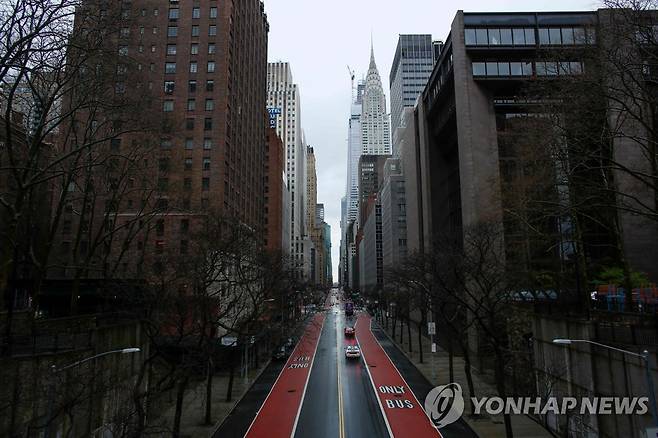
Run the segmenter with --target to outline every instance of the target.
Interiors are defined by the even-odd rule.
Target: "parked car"
[[[344,329],[344,335],[347,337],[353,337],[355,334],[355,330],[354,328],[350,326],[346,326]]]
[[[275,349],[272,355],[272,359],[276,361],[282,360],[286,360],[290,356],[294,350],[295,346],[294,342],[292,340],[288,340],[286,343]]]

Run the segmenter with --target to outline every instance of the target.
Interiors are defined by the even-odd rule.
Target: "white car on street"
[[[359,347],[355,345],[348,345],[345,350],[345,355],[347,359],[355,358],[359,359],[361,355]]]

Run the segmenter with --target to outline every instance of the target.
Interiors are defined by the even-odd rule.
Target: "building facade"
[[[425,34],[417,34],[413,35],[400,35],[389,78],[391,107],[391,133],[395,138],[396,130],[401,124],[403,108],[408,107],[414,107],[417,97],[422,93],[433,69],[434,57],[434,48],[431,35]],[[399,154],[394,150],[394,156]]]
[[[407,256],[407,222],[406,209],[405,180],[402,172],[400,160],[391,158],[386,160],[384,168],[384,182],[378,196],[381,206],[382,262],[385,270],[389,267],[399,266]]]
[[[266,238],[265,246],[268,250],[278,252],[286,251],[289,254],[289,238],[285,239],[284,235],[287,231],[289,237],[289,229],[284,219],[286,215],[284,211],[285,191],[287,191],[287,183],[284,179],[285,175],[284,164],[284,148],[281,140],[273,128],[268,128],[266,135],[266,159],[265,192],[265,212]]]
[[[306,148],[301,125],[301,117],[300,94],[298,85],[294,83],[290,64],[286,62],[268,63],[267,78],[267,107],[278,114],[276,121],[276,130],[285,145],[286,154],[285,167],[290,195],[290,219],[288,223],[290,230],[290,252],[297,277],[302,280],[311,271],[304,254],[310,254],[310,248],[304,249],[308,242],[304,225],[306,213],[305,197],[306,173]]]

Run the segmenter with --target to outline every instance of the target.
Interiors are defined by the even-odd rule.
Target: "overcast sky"
[[[388,100],[389,96],[389,74],[399,34],[432,34],[434,40],[444,40],[457,10],[461,9],[467,12],[588,10],[597,8],[601,1],[577,0],[530,1],[512,0],[501,1],[465,0],[459,2],[439,0],[264,0],[270,26],[268,57],[270,61],[287,61],[291,63],[294,81],[299,84],[301,95],[301,121],[308,143],[314,147],[317,161],[318,202],[325,204],[325,220],[332,226],[332,256],[334,281],[338,281],[338,257],[340,238],[340,200],[345,191],[347,143],[347,124],[350,108],[350,80],[347,65],[356,71],[357,79],[364,75],[368,67],[371,32],[373,37],[376,60]]]

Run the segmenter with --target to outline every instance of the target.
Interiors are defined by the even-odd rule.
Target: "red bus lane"
[[[306,328],[304,334],[279,375],[275,383],[245,435],[250,438],[265,438],[290,437],[295,427],[310,374],[325,318],[324,314],[319,313],[314,316],[311,322]]]
[[[371,331],[371,318],[366,315],[360,315],[356,327],[356,337],[374,389],[378,398],[380,407],[384,415],[390,433],[396,438],[413,437],[411,438],[441,437],[439,431],[435,428],[426,414],[421,403],[417,399],[406,382],[379,343]]]

